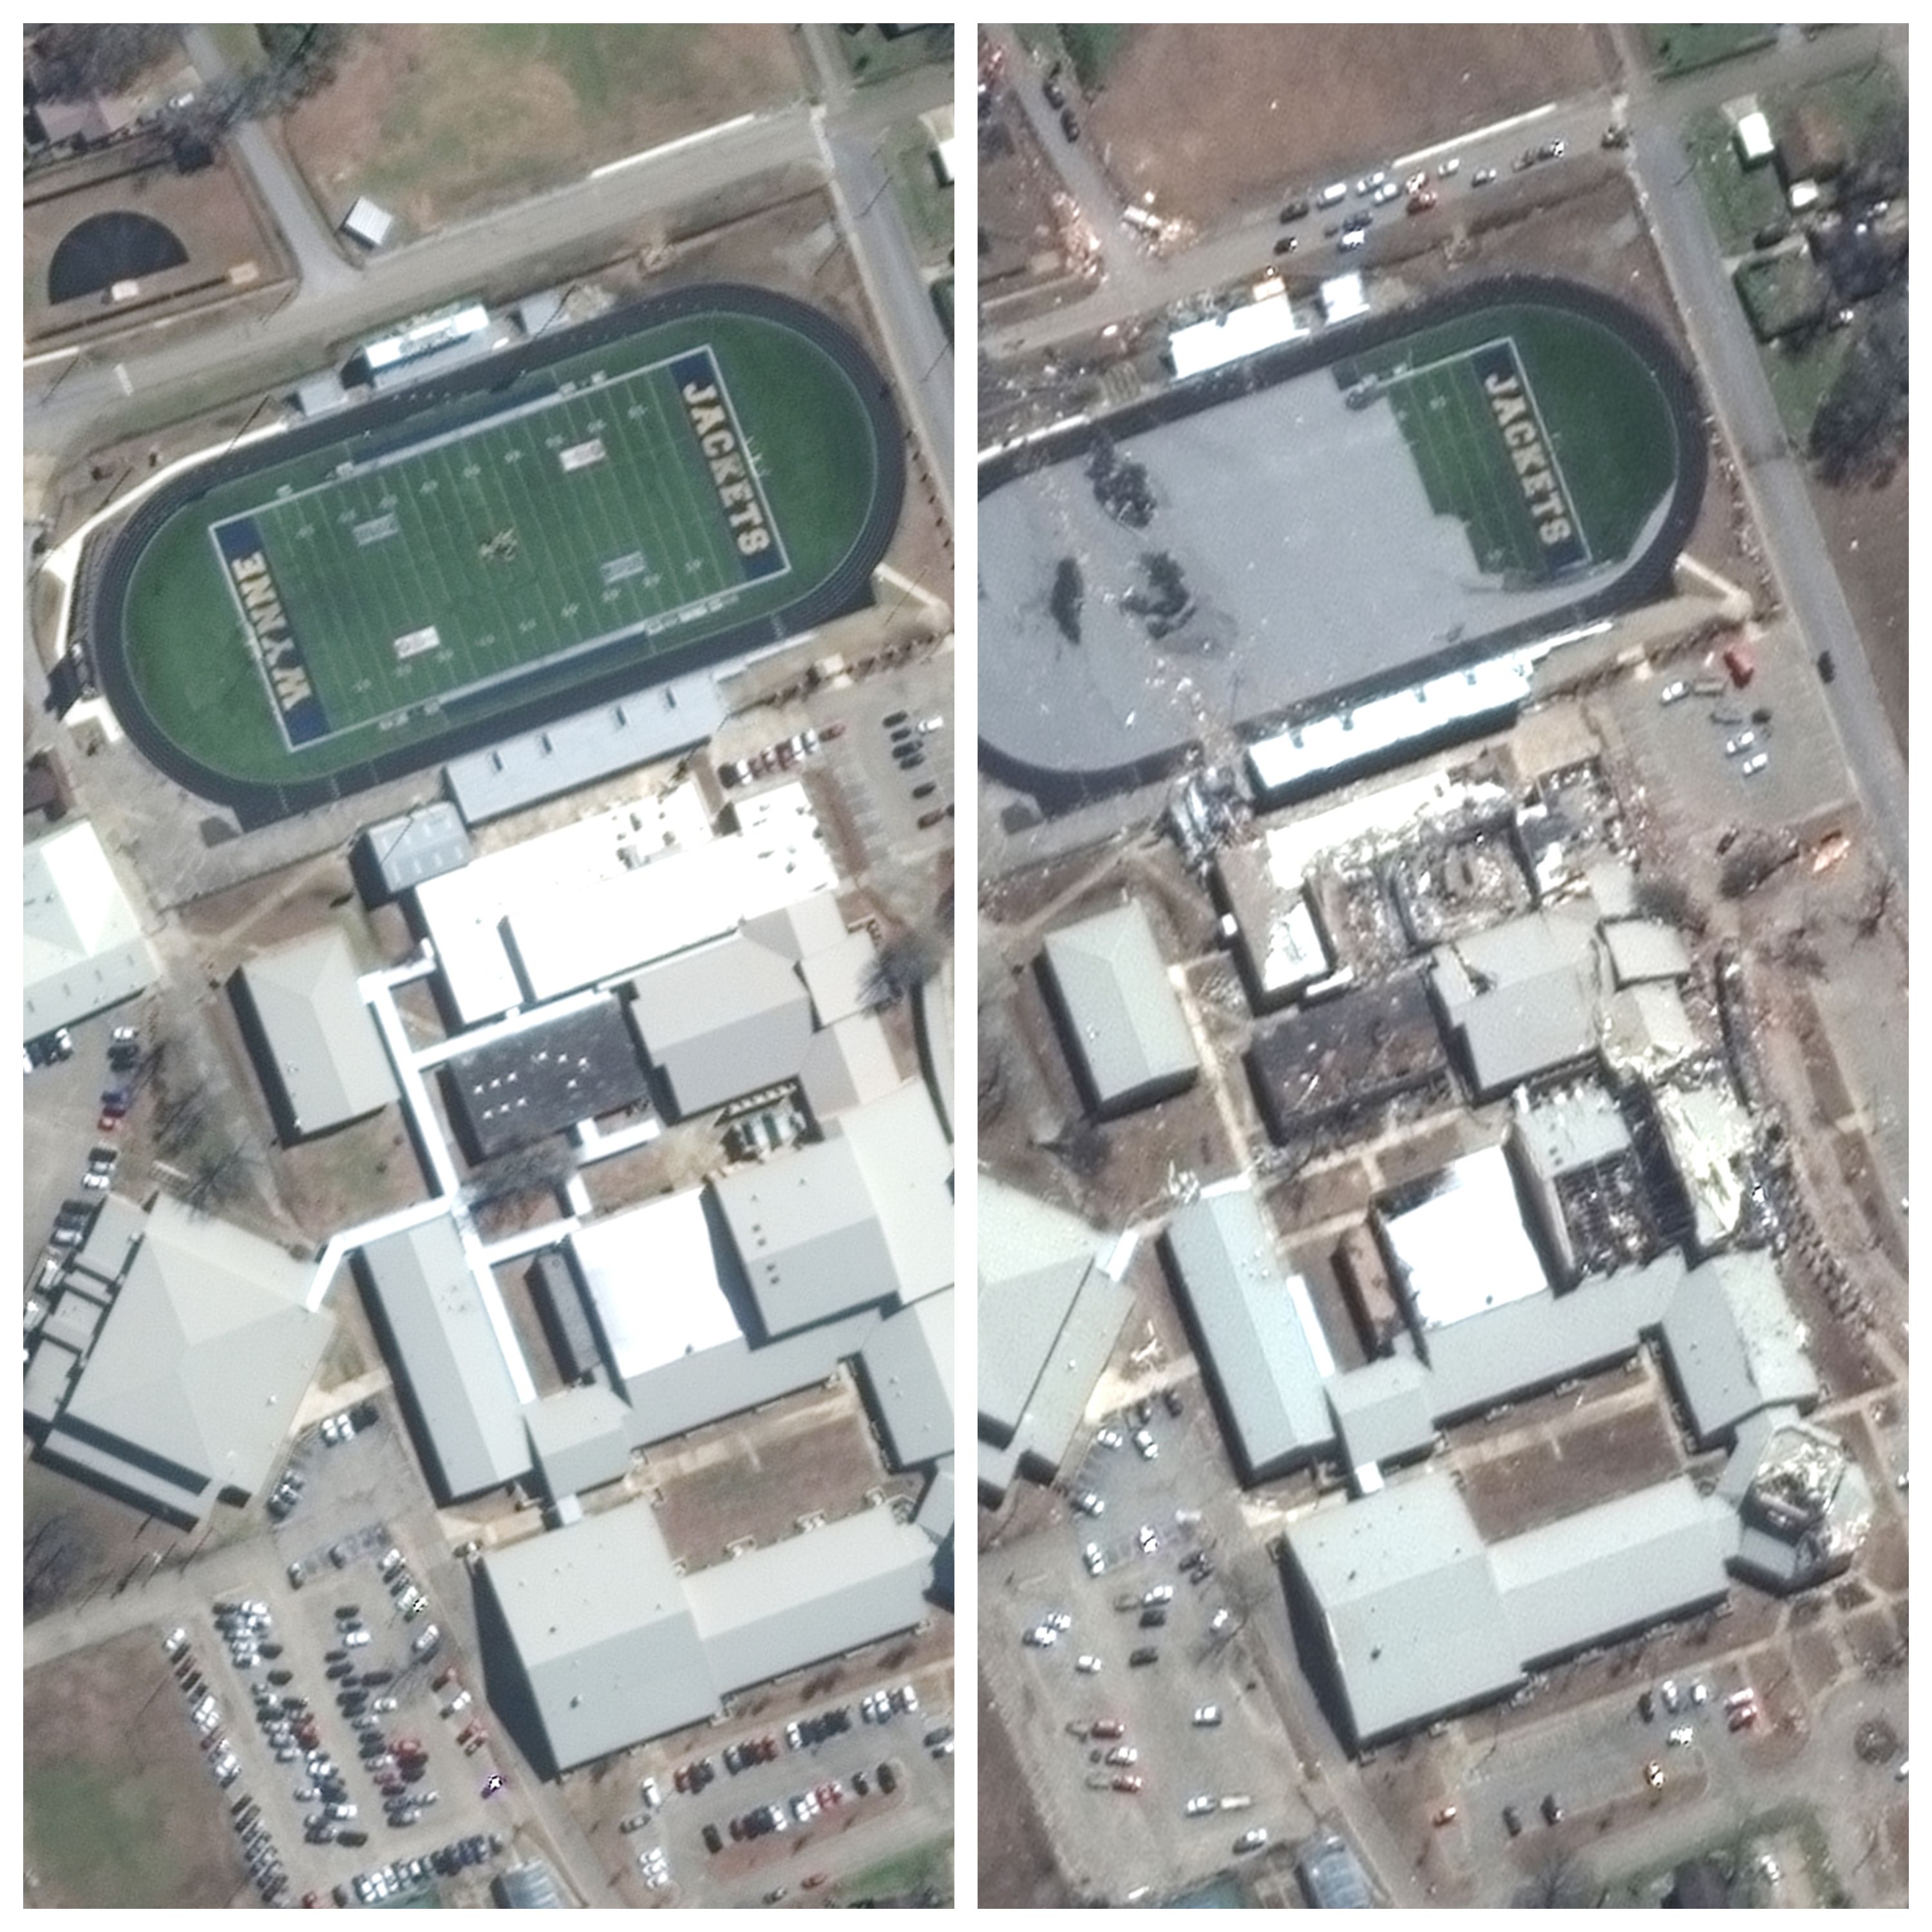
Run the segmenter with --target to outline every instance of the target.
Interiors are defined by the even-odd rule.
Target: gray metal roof
[[[474,852],[467,830],[454,804],[438,800],[409,813],[369,826],[362,836],[368,862],[387,896],[392,898],[424,880],[467,865]]]
[[[1096,1265],[1114,1243],[1076,1217],[988,1177],[978,1187],[979,1481],[982,1494],[997,1500],[1024,1464],[1044,1478],[1056,1470],[1134,1305],[1134,1294]]]
[[[505,1869],[498,1874],[494,1884],[500,1905],[508,1909],[561,1909],[566,1905],[553,1872],[544,1862],[540,1858]]]
[[[1292,1282],[1280,1268],[1274,1241],[1250,1187],[1204,1196],[1173,1216],[1162,1238],[1171,1276],[1191,1316],[1246,1481],[1258,1482],[1289,1471],[1334,1449],[1336,1436],[1323,1388],[1323,1376],[1334,1367],[1302,1283]]]
[[[842,1142],[851,1148],[886,1239],[898,1294],[907,1303],[954,1285],[952,1153],[926,1083],[915,1079],[837,1117],[824,1128],[829,1138]]]
[[[1322,1509],[1289,1526],[1286,1538],[1288,1560],[1298,1572],[1324,1625],[1357,1742],[1366,1744],[1447,1712],[1511,1691],[1524,1680],[1486,1552],[1460,1494],[1445,1474],[1427,1471],[1341,1508]]]
[[[397,1360],[428,1435],[444,1500],[458,1500],[521,1478],[531,1468],[531,1451],[519,1397],[453,1222],[445,1216],[371,1243],[362,1250],[362,1264],[394,1340]]]
[[[78,1274],[92,1276],[98,1286],[117,1285],[127,1272],[136,1246],[146,1234],[148,1219],[138,1204],[120,1196],[111,1193],[102,1204],[85,1242],[70,1266],[69,1282]]]
[[[345,933],[333,927],[255,958],[244,970],[244,980],[272,1064],[268,1070],[280,1087],[288,1124],[300,1134],[317,1133],[381,1108],[398,1097],[394,1076],[373,1016],[357,992],[357,966]]]
[[[849,932],[834,892],[820,891],[745,921],[742,930],[748,937],[796,962],[843,943]]]
[[[842,1138],[805,1147],[758,1167],[728,1173],[714,1183],[715,1192],[766,1332],[775,1336],[898,1294],[899,1287],[890,1249],[854,1148]]]
[[[812,1034],[812,1004],[794,964],[779,953],[740,934],[644,969],[632,980],[632,1018],[652,1060],[668,1086],[678,1114],[687,1117],[796,1076]]]
[[[1642,1334],[1657,1326],[1684,1276],[1682,1259],[1673,1252],[1642,1266],[1591,1278],[1563,1295],[1544,1292],[1428,1333],[1429,1406],[1438,1424],[1480,1412],[1497,1403],[1603,1366],[1635,1353]]]
[[[490,1552],[482,1571],[501,1610],[558,1769],[566,1769],[714,1714],[720,1688],[656,1520],[647,1503],[632,1502]]]
[[[52,1421],[66,1399],[75,1372],[79,1366],[79,1357],[71,1347],[43,1330],[36,1343],[24,1378],[24,1411],[28,1421],[44,1425]]]
[[[592,1488],[622,1477],[629,1465],[628,1410],[624,1401],[606,1387],[594,1385],[566,1388],[525,1407],[524,1414],[530,1450],[548,1493],[554,1498]]]
[[[1513,1124],[1514,1142],[1531,1173],[1550,1181],[1630,1151],[1632,1144],[1630,1131],[1613,1095],[1604,1086],[1591,1082],[1564,1093],[1516,1106]]]
[[[629,1440],[634,1448],[668,1438],[826,1380],[839,1362],[857,1354],[881,1319],[877,1308],[869,1308],[754,1347],[742,1338],[687,1354],[626,1379]]]
[[[903,1468],[951,1452],[954,1446],[954,1291],[950,1289],[922,1298],[884,1319],[868,1338],[858,1358],[871,1394],[871,1404],[892,1466]]]
[[[618,701],[498,742],[489,748],[452,760],[444,769],[448,789],[464,820],[471,826],[702,742],[712,736],[727,716],[727,706],[717,687],[716,666],[651,686]]]
[[[1438,1432],[1430,1412],[1430,1376],[1423,1366],[1411,1356],[1396,1355],[1376,1359],[1358,1368],[1329,1377],[1324,1388],[1345,1463],[1352,1470],[1404,1459],[1431,1448]]]
[[[875,1013],[859,1013],[840,1020],[813,1034],[799,1068],[800,1085],[814,1118],[820,1122],[893,1092],[902,1082],[885,1026]]]
[[[111,1461],[116,1482],[178,1514],[184,1492],[195,1498],[190,1514],[199,1521],[224,1490],[252,1495],[264,1482],[333,1332],[332,1318],[305,1307],[310,1270],[274,1244],[220,1222],[201,1217],[165,1196],[159,1198],[55,1433],[71,1438],[83,1432],[94,1450]]]
[[[1597,1034],[1594,997],[1582,974],[1565,965],[1479,994],[1456,1012],[1474,1088],[1480,1096],[1495,1096],[1531,1078],[1580,1062],[1596,1050]]]
[[[1641,1628],[1719,1599],[1728,1587],[1725,1562],[1736,1541],[1736,1519],[1719,1500],[1700,1496],[1690,1478],[1681,1476],[1567,1516],[1490,1547],[1490,1561],[1516,1654],[1527,1669],[1573,1652],[1617,1632]]]
[[[932,1564],[933,1546],[924,1533],[880,1505],[699,1573],[686,1580],[686,1591],[710,1672],[722,1690],[735,1690],[761,1682],[915,1626],[928,1616],[924,1596]]]
[[[603,1353],[577,1276],[562,1250],[552,1248],[538,1253],[525,1278],[559,1371],[572,1382],[601,1365]]]
[[[1146,912],[1137,901],[1048,934],[1044,956],[1059,1000],[1069,1045],[1094,1102],[1103,1110],[1158,1096],[1193,1079],[1199,1067],[1196,1048],[1161,958]]]
[[[1692,1432],[1702,1446],[1724,1439],[1749,1415],[1774,1404],[1808,1408],[1819,1399],[1820,1388],[1772,1257],[1763,1250],[1741,1250],[1717,1257],[1687,1274],[1663,1316],[1663,1340]]]
[[[868,1010],[875,1001],[873,977],[878,954],[871,933],[862,928],[845,934],[830,945],[804,955],[799,965],[820,1026],[826,1026]]]
[[[1297,1856],[1297,1871],[1311,1906],[1318,1909],[1369,1909],[1373,1905],[1366,1876],[1353,1848],[1345,1839],[1331,1834],[1310,1840],[1302,1847]]]
[[[1676,928],[1652,920],[1631,919],[1607,922],[1601,929],[1618,986],[1643,981],[1677,980],[1688,976],[1692,968],[1691,957],[1682,936]]]
[[[952,1535],[956,1525],[956,1498],[953,1456],[950,1454],[940,1457],[934,1464],[933,1475],[922,1498],[915,1519],[920,1527],[935,1542],[943,1542]]]
[[[23,888],[22,963],[24,1037],[29,1039],[122,1001],[152,984],[158,974],[154,956],[94,827],[85,820],[74,821],[26,846],[22,861]]]

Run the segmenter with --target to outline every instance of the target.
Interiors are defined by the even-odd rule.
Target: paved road
[[[828,131],[826,144],[842,214],[871,304],[878,321],[896,384],[921,442],[950,521],[952,506],[954,361],[878,150],[864,137]]]
[[[266,319],[173,340],[162,330],[116,351],[82,351],[78,368],[65,362],[28,370],[26,434],[29,448],[52,455],[80,453],[112,439],[120,423],[150,404],[153,391],[176,390],[219,375],[223,396],[236,397],[284,380],[301,366],[320,367],[327,354],[376,326],[487,283],[512,267],[528,266],[527,287],[541,286],[551,267],[564,274],[598,238],[624,231],[652,212],[688,202],[750,176],[790,166],[816,169],[819,159],[808,110],[790,107],[698,145],[598,179],[590,179],[444,231],[376,261],[345,286],[290,302]]]
[[[293,254],[304,294],[315,294],[352,286],[357,272],[338,252],[332,238],[295,172],[260,124],[247,122],[234,130],[233,142]],[[188,26],[182,30],[188,52],[205,82],[218,82],[231,71],[212,37],[204,26]]]
[[[1732,444],[1782,593],[1812,658],[1830,651],[1838,673],[1827,697],[1846,761],[1886,859],[1903,877],[1907,870],[1907,773],[1811,502],[1804,466],[1786,440],[1758,350],[1731,285],[1678,134],[1684,116],[1700,98],[1637,81],[1632,92],[1633,163],[1642,199],[1716,415]],[[1844,67],[1876,44],[1868,34],[1846,32],[1728,68],[1724,98],[1760,86]]]

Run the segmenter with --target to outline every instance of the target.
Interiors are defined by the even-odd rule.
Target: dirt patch
[[[1814,504],[1877,683],[1888,715],[1902,750],[1907,748],[1909,680],[1909,458],[1900,461],[1887,482],[1876,488],[1843,490],[1814,485]]]
[[[240,1904],[246,1879],[218,1787],[210,1777],[153,1630],[145,1630],[28,1672],[24,1682],[26,1902],[42,1907],[223,1908]]]
[[[1208,227],[1280,194],[1486,125],[1515,112],[1603,86],[1609,75],[1598,32],[1586,26],[1507,25],[1451,26],[1276,26],[1265,28],[1167,25],[1136,28],[1088,113],[1089,138],[1130,198],[1154,190],[1163,208]]]
[[[752,1414],[694,1432],[646,1456],[646,1474],[658,1491],[658,1519],[674,1556],[694,1569],[724,1560],[731,1544],[745,1538],[763,1547],[796,1532],[800,1519],[814,1512],[837,1518],[860,1507],[868,1493],[892,1489],[916,1496],[917,1481],[884,1477],[870,1432],[848,1382],[834,1393],[810,1389]]]
[[[418,235],[580,178],[595,165],[648,148],[799,94],[802,80],[791,30],[781,26],[369,26],[358,31],[333,85],[286,117],[284,137],[327,215],[338,219],[358,194],[371,194]]]
[[[1679,1462],[1674,1436],[1666,1419],[1652,1404],[1616,1413],[1481,1462],[1464,1461],[1460,1466],[1463,1491],[1479,1531],[1486,1542],[1512,1536],[1667,1478],[1678,1472]]]
[[[982,1909],[1054,1909],[1076,1903],[1054,1858],[1051,1840],[1030,1798],[1025,1772],[982,1676],[980,1692],[979,1901]]]

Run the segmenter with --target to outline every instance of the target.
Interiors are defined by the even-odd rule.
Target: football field
[[[292,747],[373,724],[428,701],[441,702],[628,636],[652,639],[729,610],[747,585],[784,574],[790,564],[758,477],[758,452],[747,445],[708,346],[614,380],[578,384],[364,462],[346,461],[328,481],[283,494],[210,528],[244,626],[256,638],[272,703]]]
[[[862,603],[898,524],[904,487],[903,436],[887,387],[862,344],[825,314],[771,291],[722,285],[677,291],[500,352],[184,470],[103,540],[87,572],[85,628],[100,686],[143,752],[189,789],[260,818],[286,814],[796,634]]]
[[[1479,567],[1486,573],[1540,580],[1558,568],[1588,564],[1590,550],[1573,517],[1564,514],[1571,500],[1512,341],[1505,338],[1385,378],[1382,384],[1411,447],[1432,507],[1465,520]],[[1504,438],[1514,429],[1529,464],[1528,475],[1546,484],[1534,496],[1526,496],[1516,451]],[[1499,424],[1491,381],[1504,387],[1506,402],[1517,411],[1508,424]],[[1540,500],[1547,506],[1540,517],[1533,507]]]

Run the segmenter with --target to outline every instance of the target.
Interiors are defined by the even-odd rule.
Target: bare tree
[[[173,26],[138,23],[98,23],[90,25],[50,25],[41,27],[32,35],[34,82],[41,98],[57,100],[73,100],[125,89],[175,46],[178,29]]]
[[[888,1006],[920,988],[932,977],[938,962],[932,943],[919,930],[910,929],[890,939],[880,947],[867,970],[862,993],[866,1006],[876,1009]]]
[[[1525,1883],[1515,1892],[1511,1904],[1519,1909],[1580,1909],[1595,1906],[1601,1904],[1601,1888],[1588,1866],[1572,1852],[1558,1848],[1541,1856]]]

